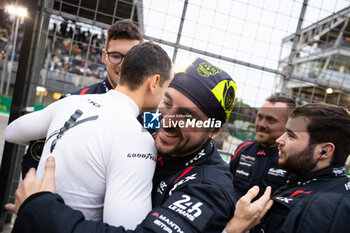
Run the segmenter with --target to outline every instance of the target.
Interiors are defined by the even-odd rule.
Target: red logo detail
[[[244,144],[236,150],[232,158],[231,157],[231,161],[234,160],[239,151],[247,145],[249,145],[253,143],[254,142],[248,142]]]
[[[90,88],[85,88],[81,90],[80,95],[84,95]]]
[[[156,212],[152,214],[154,216],[158,218],[159,217],[159,213]]]
[[[299,190],[295,191],[292,195],[291,193],[290,197],[293,197],[297,195],[302,193],[307,194],[313,193],[311,192],[313,191],[308,191]]]
[[[164,164],[161,156],[160,155],[157,159],[157,163],[161,164],[160,165],[160,166],[164,166]],[[158,156],[158,155],[157,154],[157,156]]]
[[[190,170],[194,168],[194,166],[190,166],[192,167],[187,167],[185,170],[173,183],[174,184],[183,176],[189,172]]]
[[[261,155],[266,156],[266,153],[262,150],[260,150],[257,154],[257,155]]]

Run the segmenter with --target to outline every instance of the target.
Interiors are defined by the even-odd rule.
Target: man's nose
[[[283,133],[280,137],[276,139],[277,146],[278,145],[284,145],[285,139],[284,141],[284,137],[286,134],[287,133]]]

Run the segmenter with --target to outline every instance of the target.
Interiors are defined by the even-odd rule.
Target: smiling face
[[[108,80],[112,86],[112,88],[115,88],[118,84],[120,78],[121,66],[123,61],[122,61],[118,64],[113,64],[108,58],[108,54],[107,56],[106,50],[109,52],[118,52],[124,55],[128,52],[131,48],[140,43],[140,41],[139,40],[127,39],[117,39],[115,40],[110,40],[108,46],[108,48],[103,50],[102,55],[103,63],[106,65],[107,75]]]
[[[309,119],[302,117],[297,117],[295,118],[290,118],[286,125],[286,132],[282,136],[277,139],[277,143],[280,151],[279,154],[279,159],[278,161],[280,166],[290,172],[292,172],[298,175],[302,175],[311,172],[315,168],[319,158],[315,154],[315,149],[316,145],[310,145],[309,142],[310,136],[307,129],[307,125],[309,124]]]
[[[189,155],[200,149],[213,133],[213,128],[198,128],[194,127],[190,128],[175,126],[177,127],[169,127],[169,123],[166,127],[163,123],[157,134],[155,141],[155,145],[158,151],[164,154],[167,154],[178,157]],[[162,122],[177,122],[185,120],[189,118],[203,121],[207,120],[208,118],[190,99],[174,88],[168,88],[165,92],[164,97],[159,107],[160,112],[163,114],[163,118]]]
[[[263,146],[268,147],[272,147],[276,146],[276,139],[282,135],[285,130],[285,126],[287,119],[288,108],[286,103],[279,102],[273,103],[266,101],[261,107],[258,112],[257,117],[255,122],[256,136],[256,141]]]

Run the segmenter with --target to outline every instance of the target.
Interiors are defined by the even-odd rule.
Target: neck
[[[135,90],[130,90],[127,86],[123,85],[119,85],[114,89],[124,94],[134,101],[138,107],[139,111],[139,115],[142,111],[143,106],[144,108],[145,98],[145,92],[142,88],[138,88]]]
[[[186,152],[184,152],[182,151],[176,154],[172,154],[169,156],[174,157],[184,157],[192,155],[199,152],[200,151],[204,148],[205,148],[208,143],[210,143],[210,140],[208,140],[202,144],[197,146],[198,147],[194,147],[190,149]]]
[[[277,147],[277,144],[269,144],[269,145],[257,142],[263,147],[268,148],[272,148]]]

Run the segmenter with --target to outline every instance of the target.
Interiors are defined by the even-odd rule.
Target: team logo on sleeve
[[[143,115],[143,127],[146,129],[158,129],[160,128],[161,116],[160,118],[161,114],[159,111],[151,111],[147,112],[144,112]]]
[[[201,206],[204,204],[201,202],[196,202],[192,200],[191,201],[191,197],[187,195],[182,195],[182,199],[176,201],[169,205],[168,208],[184,216],[191,221],[193,221],[202,214],[202,211]]]

